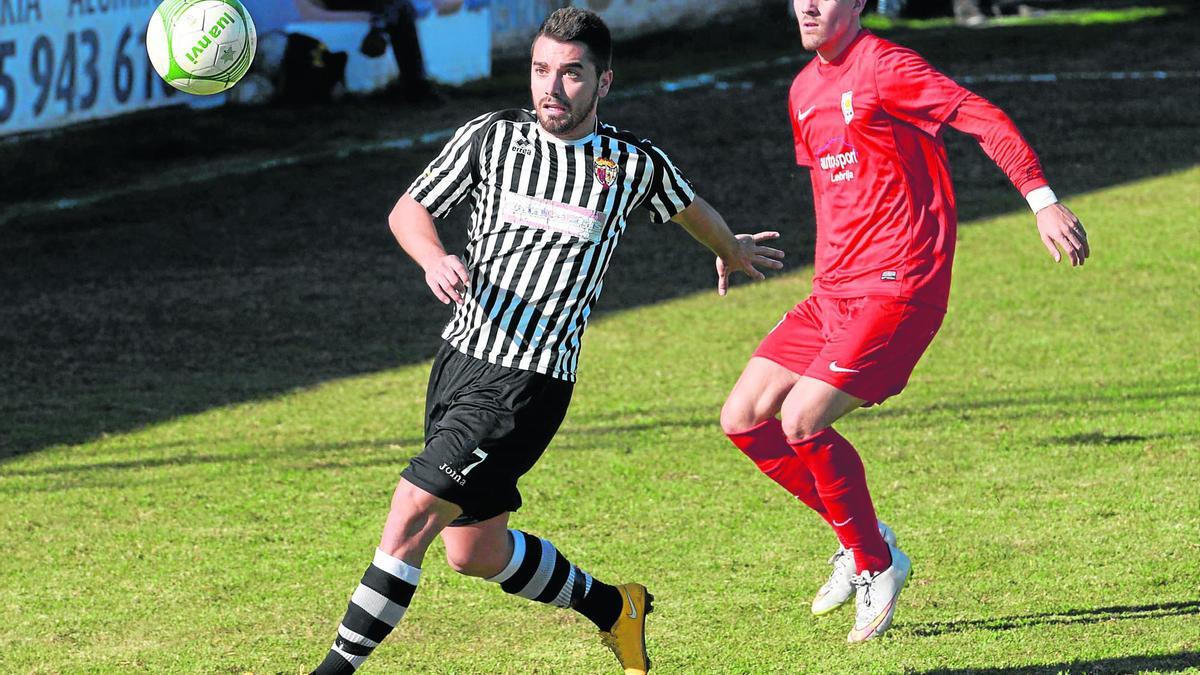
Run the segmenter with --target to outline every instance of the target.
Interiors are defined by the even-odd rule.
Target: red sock
[[[780,420],[772,418],[747,430],[727,435],[734,444],[756,464],[761,471],[815,511],[832,526],[832,520],[817,491],[813,476],[804,462],[796,455],[788,444]]]
[[[877,519],[867,485],[863,465],[857,451],[845,438],[829,427],[813,435],[790,444],[792,451],[805,462],[815,482],[817,494],[828,511],[830,522],[844,546],[853,552],[858,573],[867,570],[874,572],[883,571],[891,565],[891,556],[888,546],[879,533]]]

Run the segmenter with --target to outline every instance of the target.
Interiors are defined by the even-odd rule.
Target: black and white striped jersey
[[[473,203],[465,259],[472,285],[441,335],[460,352],[498,365],[547,374],[574,382],[582,336],[614,250],[634,209],[645,206],[654,222],[665,222],[693,202],[694,190],[665,153],[646,140],[601,123],[590,136],[566,142],[542,130],[532,110],[506,110],[480,116],[460,128],[438,156],[407,191],[435,217],[441,217],[467,197]]]

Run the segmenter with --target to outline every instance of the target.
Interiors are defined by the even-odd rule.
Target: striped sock
[[[404,615],[416,589],[421,571],[377,548],[372,565],[368,567],[350,601],[346,613],[339,626],[336,640],[322,663],[313,671],[313,675],[351,675],[392,630]]]
[[[510,529],[509,534],[514,544],[512,558],[501,572],[486,580],[500,584],[505,592],[559,607],[575,609],[596,624],[601,631],[609,631],[615,623],[622,608],[622,598],[616,588],[595,579],[589,574],[571,563],[548,541],[518,530]]]

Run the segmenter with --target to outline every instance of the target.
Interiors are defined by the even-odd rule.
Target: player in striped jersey
[[[598,121],[597,104],[612,84],[610,33],[599,16],[569,7],[552,13],[533,42],[530,76],[534,110],[508,110],[480,116],[462,127],[395,206],[389,221],[398,243],[424,270],[427,283],[438,299],[456,306],[432,368],[426,404],[426,447],[402,473],[375,558],[353,595],[334,644],[316,673],[352,673],[402,618],[415,591],[427,547],[440,533],[453,569],[500,584],[505,592],[580,612],[597,626],[627,674],[649,670],[643,629],[653,598],[641,584],[607,585],[571,563],[549,541],[508,527],[509,514],[522,506],[516,481],[534,465],[556,432],[570,401],[583,333],[614,250],[634,211],[644,207],[654,222],[673,220],[717,254],[718,292],[725,294],[730,273],[742,272],[757,280],[764,277],[757,267],[780,269],[783,253],[760,244],[778,233],[733,236],[720,215],[699,197],[667,155],[651,143]],[[469,240],[464,257],[446,253],[432,221],[466,199],[472,206]]]

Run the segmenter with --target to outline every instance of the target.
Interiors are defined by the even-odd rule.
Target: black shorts
[[[523,502],[516,483],[539,459],[566,415],[574,384],[544,374],[499,366],[463,354],[445,342],[435,357],[429,381],[426,403],[425,448],[402,472],[402,478],[426,491],[463,508],[463,512],[450,526],[476,523],[519,508]]]

